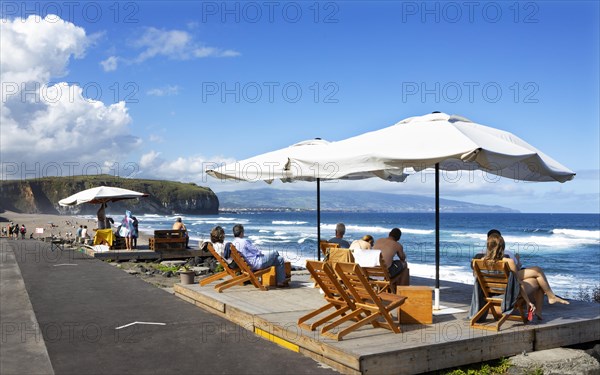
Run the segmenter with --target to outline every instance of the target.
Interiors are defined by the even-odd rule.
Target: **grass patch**
[[[441,374],[446,375],[498,375],[507,374],[508,370],[511,366],[509,359],[505,358],[500,359],[466,366],[462,366],[457,368],[446,371],[442,371]]]
[[[158,264],[148,264],[149,268],[153,268],[156,269],[161,272],[166,272],[170,271],[175,272],[179,271],[180,267],[178,266],[169,266]]]

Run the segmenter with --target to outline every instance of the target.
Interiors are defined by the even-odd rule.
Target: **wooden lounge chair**
[[[306,266],[312,277],[323,292],[327,304],[299,318],[298,323],[299,327],[312,331],[322,324],[347,313],[347,312],[358,311],[352,316],[350,316],[346,319],[352,319],[360,315],[360,311],[356,309],[354,303],[338,280],[336,275],[332,267],[328,263],[316,261],[307,261]],[[308,325],[307,321],[331,309],[335,309],[332,312],[309,324]]]
[[[207,243],[207,249],[211,254],[219,263],[223,268],[224,270],[220,272],[200,280],[200,285],[204,286],[214,281],[225,278],[229,276],[232,278],[236,277],[237,271],[231,268],[229,264],[214,248],[212,243]]]
[[[342,328],[336,333],[330,332],[332,328],[336,327],[343,322],[343,318],[336,321],[324,327],[321,332],[325,336],[340,340],[346,335],[364,325],[369,323],[375,327],[379,327],[388,329],[395,333],[401,333],[399,322],[392,319],[390,312],[404,303],[406,297],[399,296],[394,294],[383,292],[378,293],[370,283],[365,272],[358,264],[348,263],[337,263],[335,266],[336,273],[341,280],[355,304],[356,308],[350,315],[364,313],[366,316],[348,327]],[[383,317],[383,321],[379,320]]]
[[[344,248],[335,247],[333,248],[328,248],[328,253],[324,260],[328,263],[334,268],[336,263],[340,262],[349,263],[355,263],[352,250]]]
[[[389,268],[382,256],[380,254],[380,265],[375,267],[362,267],[366,273],[369,279],[372,284],[377,286],[379,291],[395,294],[397,285],[403,285],[402,280],[408,270],[409,269],[405,269],[400,273],[392,278],[389,272]],[[371,251],[377,251],[375,250],[368,250]]]
[[[320,242],[320,248],[323,256],[326,256],[329,248],[339,248],[340,246],[340,245],[336,243],[331,243],[323,240],[321,241]]]
[[[251,268],[242,255],[235,247],[232,243],[230,246],[231,253],[231,257],[239,267],[240,274],[229,280],[223,282],[216,285],[215,289],[220,292],[235,285],[249,281],[257,288],[263,291],[267,291],[268,287],[263,285],[259,280],[260,276],[270,271],[271,267],[255,271],[252,271]]]
[[[512,275],[514,279],[511,286],[509,282],[512,273],[507,262],[501,261],[490,263],[482,259],[477,259],[472,262],[475,276],[481,290],[483,299],[480,303],[486,302],[471,319],[470,325],[475,328],[498,331],[503,323],[508,319],[513,320],[520,320],[524,323],[527,323],[527,305],[521,295],[521,290],[518,284],[518,280],[516,275]],[[502,314],[502,306],[505,296],[514,300],[514,307]],[[496,323],[493,325],[479,323],[480,318],[485,318],[491,312]],[[516,309],[520,315],[511,315]],[[477,290],[475,284],[474,294]],[[513,285],[517,282],[517,286]]]

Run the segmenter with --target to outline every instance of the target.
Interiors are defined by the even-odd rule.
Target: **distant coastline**
[[[434,198],[425,196],[361,191],[323,191],[321,195],[321,212],[369,212],[424,213],[435,212]],[[267,188],[216,193],[219,200],[219,212],[249,212],[253,211],[276,212],[308,212],[317,210],[316,191],[296,191],[272,189]],[[447,199],[440,199],[440,208],[442,213],[520,213],[520,211],[496,205],[486,205]]]

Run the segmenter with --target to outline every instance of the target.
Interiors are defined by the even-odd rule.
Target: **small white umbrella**
[[[93,188],[87,189],[60,200],[59,203],[62,206],[72,206],[84,203],[98,204],[117,201],[127,199],[133,199],[143,197],[147,197],[148,193],[142,193],[131,190],[107,186],[100,186]]]
[[[104,229],[107,225],[104,211],[107,202],[113,202],[128,199],[134,199],[148,196],[148,194],[126,189],[115,187],[103,186],[87,189],[72,195],[59,201],[59,205],[64,206],[74,206],[84,203],[97,204],[101,204],[100,208],[97,213],[99,229]]]

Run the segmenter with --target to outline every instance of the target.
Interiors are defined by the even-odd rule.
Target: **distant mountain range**
[[[382,193],[361,191],[323,191],[321,195],[321,211],[379,212],[435,212],[435,207],[434,197],[427,197],[415,195]],[[265,210],[270,211],[305,210],[316,210],[316,191],[297,191],[270,189],[257,189],[217,193],[221,211]],[[440,199],[440,212],[483,213],[516,213],[520,211],[500,206],[476,204],[454,200]]]

